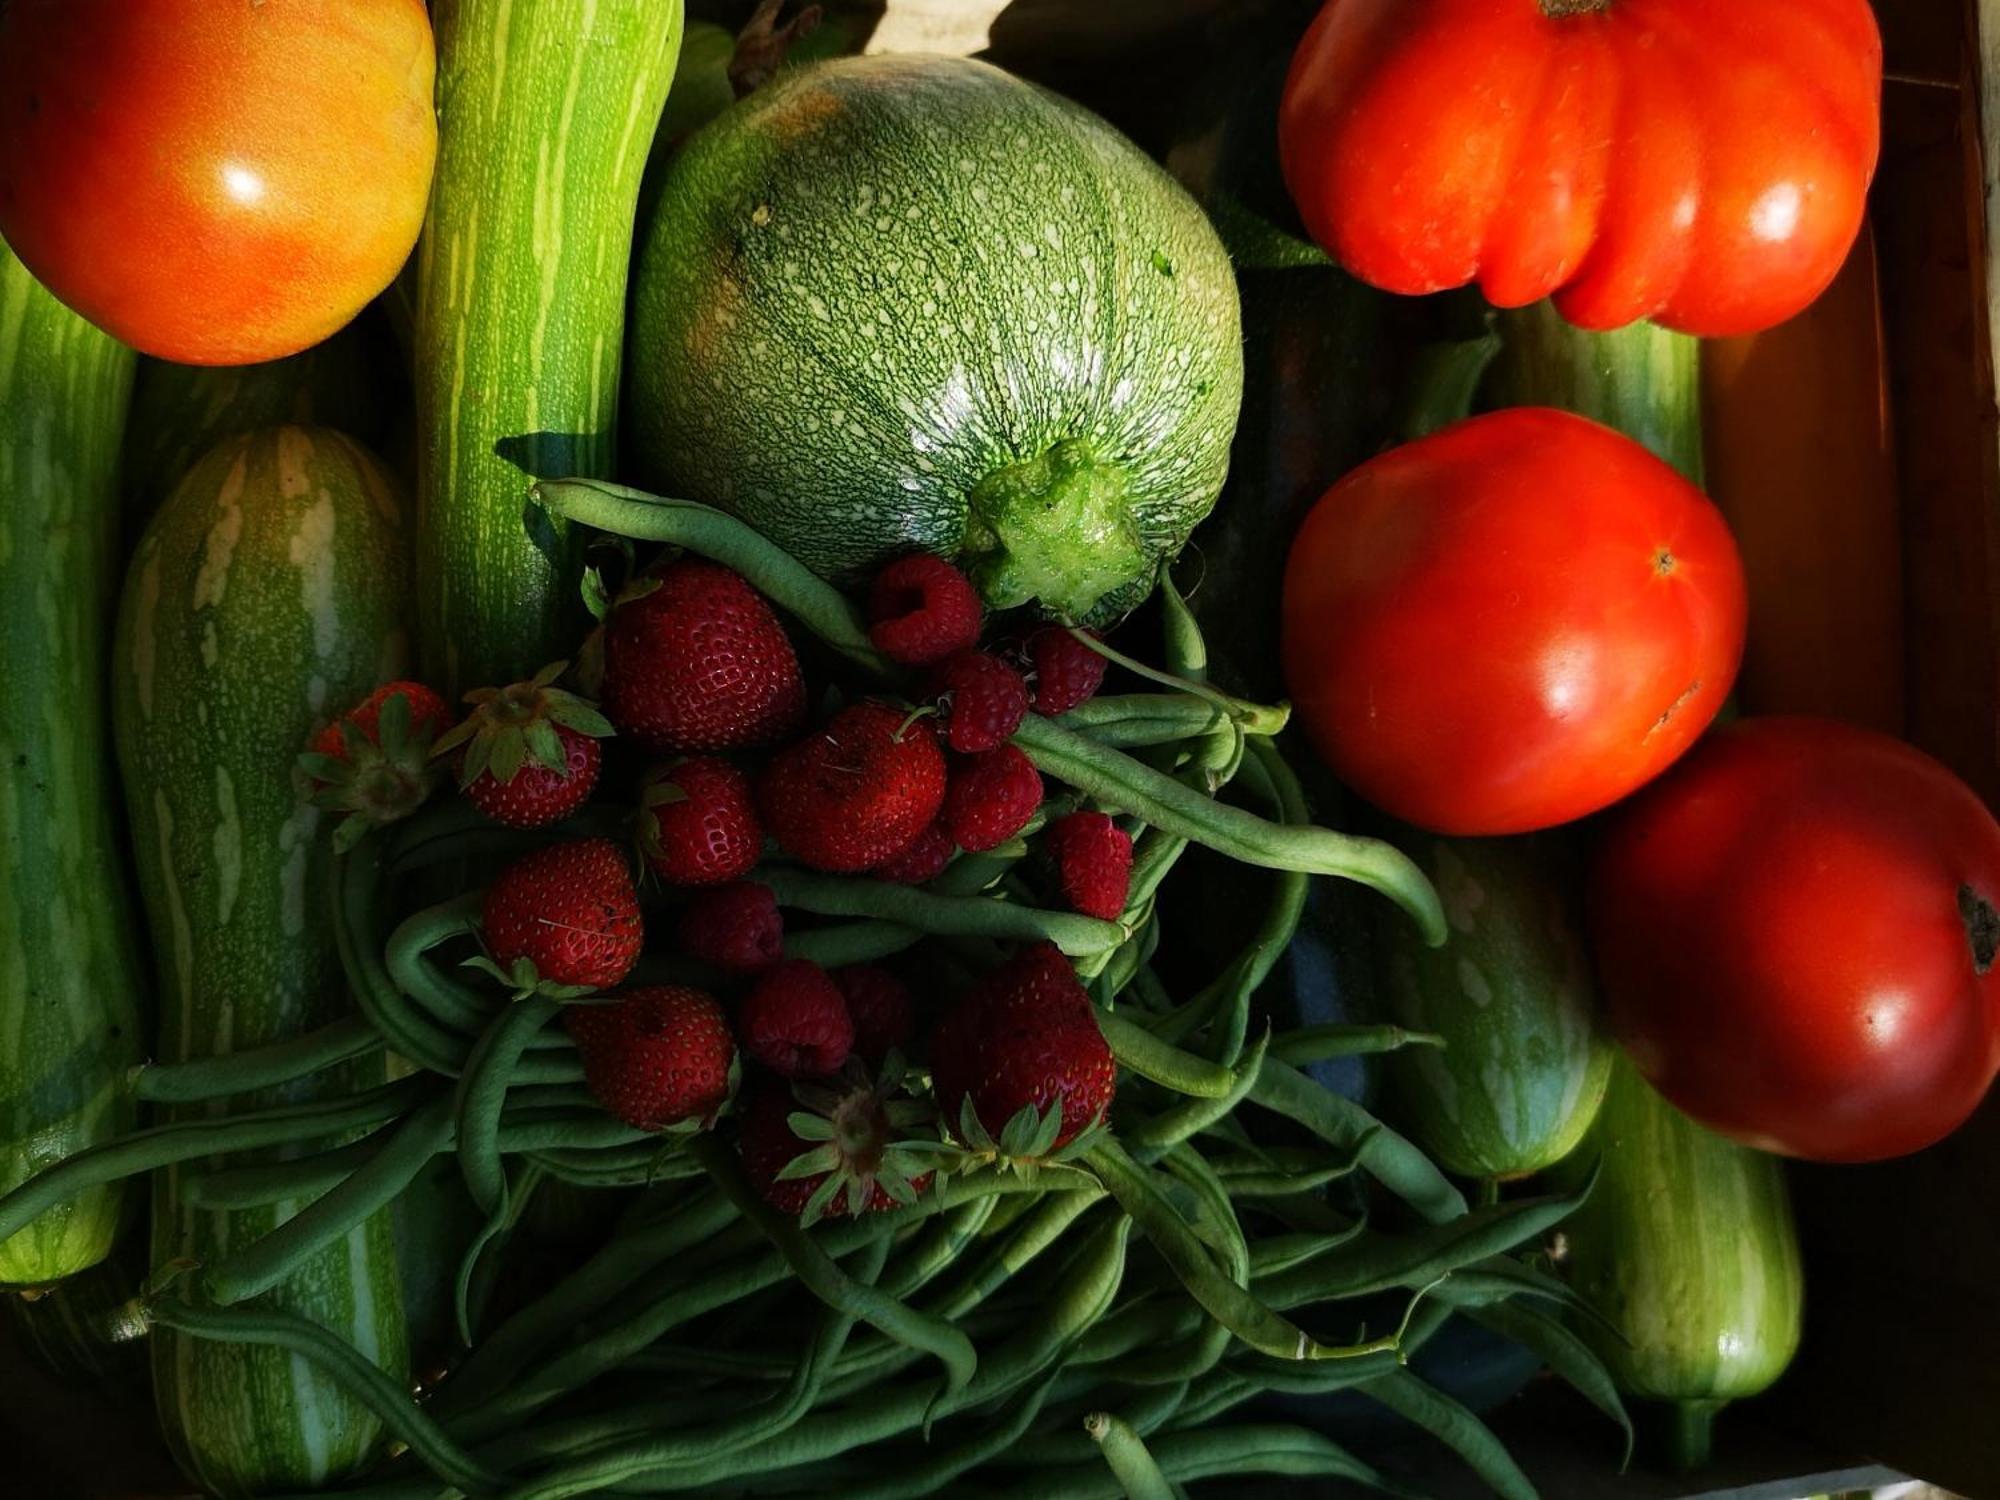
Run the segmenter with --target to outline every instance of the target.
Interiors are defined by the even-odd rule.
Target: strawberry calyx
[[[963,1098],[954,1130],[957,1142],[946,1147],[951,1169],[962,1173],[983,1167],[1016,1174],[1030,1180],[1045,1168],[1069,1166],[1092,1150],[1109,1132],[1103,1111],[1060,1147],[1055,1144],[1063,1134],[1063,1112],[1060,1098],[1051,1101],[1045,1110],[1024,1104],[1006,1123],[996,1137],[980,1119],[970,1096]]]
[[[509,989],[511,999],[519,1000],[538,995],[560,1001],[574,1000],[597,993],[599,987],[592,985],[562,984],[543,978],[533,959],[524,955],[514,959],[511,965],[503,966],[485,953],[464,959],[462,966],[490,976]]]
[[[500,688],[479,688],[464,695],[472,709],[460,723],[438,740],[431,753],[438,758],[463,750],[457,778],[462,789],[485,773],[504,786],[531,764],[566,780],[571,772],[559,728],[589,738],[607,738],[614,733],[612,725],[586,698],[553,686],[570,665],[566,660],[547,665],[532,678]]]
[[[297,761],[310,784],[308,799],[316,807],[347,813],[334,829],[334,849],[346,853],[368,830],[398,821],[419,810],[440,779],[432,757],[439,713],[416,714],[408,693],[392,690],[381,702],[372,735],[350,715],[337,720]],[[337,734],[337,754],[328,742]]]
[[[786,1119],[794,1136],[813,1145],[777,1171],[778,1182],[821,1178],[800,1214],[801,1226],[809,1227],[844,1200],[846,1214],[857,1217],[865,1212],[876,1187],[899,1206],[915,1203],[921,1190],[920,1180],[932,1170],[941,1141],[918,1132],[935,1129],[935,1112],[927,1102],[902,1092],[907,1070],[900,1053],[891,1052],[873,1077],[859,1058],[852,1058],[833,1079],[793,1085],[792,1098],[801,1106]]]

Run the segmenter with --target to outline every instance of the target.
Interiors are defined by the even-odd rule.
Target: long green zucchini
[[[1615,1063],[1605,1103],[1586,1146],[1558,1170],[1559,1179],[1575,1182],[1602,1160],[1593,1194],[1564,1225],[1566,1277],[1604,1321],[1576,1318],[1576,1326],[1626,1394],[1666,1404],[1667,1457],[1685,1470],[1706,1460],[1713,1416],[1727,1402],[1760,1393],[1783,1373],[1797,1348],[1801,1331],[1803,1284],[1798,1244],[1779,1160],[1710,1133],[1671,1108],[1621,1056]]]
[[[227,439],[184,476],[143,536],[127,577],[112,668],[119,757],[161,988],[157,1054],[168,1061],[234,1052],[294,1035],[347,1012],[347,997],[325,912],[331,855],[320,813],[302,798],[295,760],[313,732],[379,682],[401,675],[407,651],[408,565],[402,503],[379,463],[342,434],[284,426]],[[319,1485],[359,1467],[373,1454],[377,1422],[321,1372],[282,1353],[156,1334],[152,1367],[162,1428],[188,1474],[225,1497]],[[327,1326],[398,1378],[407,1372],[406,1338],[391,1223],[383,1213],[304,1265],[270,1294],[273,1304]],[[229,1213],[181,1208],[172,1171],[156,1182],[152,1262],[209,1261],[296,1213],[299,1203]],[[382,1081],[380,1057],[339,1079],[271,1094],[270,1100]]]
[[[566,650],[579,622],[577,540],[525,497],[533,477],[612,477],[627,277],[637,191],[676,64],[683,27],[682,0],[438,0],[433,9],[439,56],[440,153],[420,255],[415,331],[420,659],[426,678],[448,692],[525,675]]]
[[[133,1117],[123,1075],[138,1058],[141,967],[112,810],[115,802],[103,685],[116,575],[120,508],[116,464],[136,356],[58,303],[0,243],[0,1190],[11,1188],[40,1167],[117,1134]],[[105,1187],[50,1212],[0,1245],[0,1284],[41,1284],[78,1272],[106,1256],[119,1224],[121,1193]]]

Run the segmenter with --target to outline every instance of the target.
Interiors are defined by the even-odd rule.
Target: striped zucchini
[[[161,988],[158,1054],[167,1061],[232,1052],[296,1034],[346,1010],[341,970],[324,920],[331,854],[318,811],[303,800],[295,760],[315,729],[405,665],[408,568],[401,502],[381,466],[348,438],[324,429],[279,427],[228,439],[191,468],[147,528],[127,576],[112,669],[118,750]],[[184,1469],[208,1490],[228,1496],[317,1485],[359,1467],[373,1452],[376,1421],[318,1370],[279,1351],[157,1336],[153,1376],[162,1426]],[[312,1261],[272,1292],[276,1304],[324,1324],[399,1378],[407,1369],[406,1339],[390,1217],[382,1213]],[[302,1205],[226,1213],[180,1209],[173,1172],[156,1179],[152,1262],[210,1259],[270,1229]],[[334,1086],[381,1082],[379,1059]]]
[[[1588,1148],[1559,1170],[1571,1187],[1602,1159],[1593,1194],[1563,1226],[1567,1278],[1600,1318],[1578,1317],[1574,1322],[1626,1394],[1667,1404],[1667,1455],[1682,1470],[1697,1467],[1706,1459],[1713,1416],[1726,1402],[1759,1394],[1783,1373],[1799,1345],[1804,1283],[1799,1248],[1780,1161],[1702,1129],[1668,1104],[1620,1055]]]
[[[142,522],[189,469],[221,440],[252,429],[285,423],[330,426],[371,447],[381,441],[387,430],[392,383],[382,377],[390,356],[387,338],[366,314],[329,340],[290,358],[244,366],[189,366],[148,358],[140,360],[125,445],[125,479]]]
[[[415,339],[420,657],[425,677],[448,692],[525,675],[568,649],[581,621],[576,541],[525,497],[533,477],[612,476],[628,265],[637,192],[681,44],[683,0],[439,0],[433,7],[439,54],[440,153],[419,263]]]
[[[116,462],[136,357],[59,303],[0,243],[0,1189],[11,1188],[40,1167],[119,1132],[133,1119],[123,1075],[138,1059],[140,962],[131,922],[115,823],[112,766],[102,688],[116,575],[119,514]],[[45,1284],[89,1267],[107,1255],[118,1227],[122,1193],[104,1187],[57,1208],[0,1244],[0,1284]]]
[[[1400,841],[1436,886],[1451,928],[1445,945],[1430,949],[1403,923],[1379,924],[1391,1018],[1410,1029],[1441,1035],[1444,1047],[1408,1047],[1390,1059],[1400,1122],[1443,1167],[1466,1176],[1511,1179],[1542,1170],[1567,1156],[1584,1136],[1602,1103],[1613,1049],[1598,1026],[1595,988],[1582,938],[1572,861],[1560,836],[1473,840],[1413,835]]]

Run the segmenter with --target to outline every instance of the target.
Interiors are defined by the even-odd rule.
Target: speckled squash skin
[[[0,1192],[70,1153],[96,1145],[130,1126],[134,1113],[124,1074],[139,1058],[140,941],[124,886],[103,682],[116,580],[119,507],[117,457],[136,356],[56,301],[0,242]],[[123,1190],[112,1185],[88,1191],[0,1242],[0,1285],[46,1284],[91,1266],[107,1255],[118,1227]]]
[[[128,572],[111,667],[118,752],[160,989],[157,1055],[167,1061],[234,1052],[291,1036],[347,1013],[349,1004],[327,917],[331,852],[321,813],[307,802],[296,759],[313,733],[379,682],[403,675],[409,644],[404,617],[410,598],[404,501],[379,463],[348,438],[324,428],[278,427],[229,438],[196,463],[165,501],[140,542]],[[207,1490],[226,1496],[314,1488],[358,1468],[373,1454],[378,1423],[328,1376],[284,1352],[154,1334],[153,1373],[161,1426],[185,1471]],[[321,1253],[270,1293],[270,1303],[322,1323],[400,1379],[407,1371],[406,1337],[390,1217],[379,1214]],[[175,1172],[160,1173],[154,1196],[152,1262],[210,1261],[274,1227],[303,1203],[224,1213],[179,1208]],[[270,1102],[383,1082],[381,1058],[255,1098]]]
[[[1124,137],[1084,109],[974,59],[873,55],[825,62],[786,73],[692,137],[667,174],[644,241],[636,282],[630,382],[637,454],[654,487],[729,509],[826,576],[849,581],[891,554],[919,548],[967,558],[991,603],[1038,598],[1061,614],[1144,595],[1156,560],[1177,550],[1219,494],[1241,396],[1242,358],[1237,292],[1225,251],[1196,203]]]
[[[1390,1059],[1398,1120],[1439,1164],[1463,1176],[1508,1179],[1543,1170],[1570,1155],[1588,1131],[1603,1100],[1613,1047],[1599,1027],[1596,992],[1582,935],[1568,848],[1559,836],[1472,840],[1413,834],[1398,840],[1435,884],[1446,913],[1450,934],[1442,948],[1427,948],[1402,924],[1379,924],[1390,1018],[1409,1029],[1440,1035],[1445,1046],[1407,1047]]]

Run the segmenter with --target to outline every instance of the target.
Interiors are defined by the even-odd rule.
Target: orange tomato
[[[417,242],[437,148],[434,39],[420,0],[12,0],[0,9],[0,236],[55,295],[111,334],[149,354],[189,364],[247,364],[293,354],[332,335],[391,282]]]

